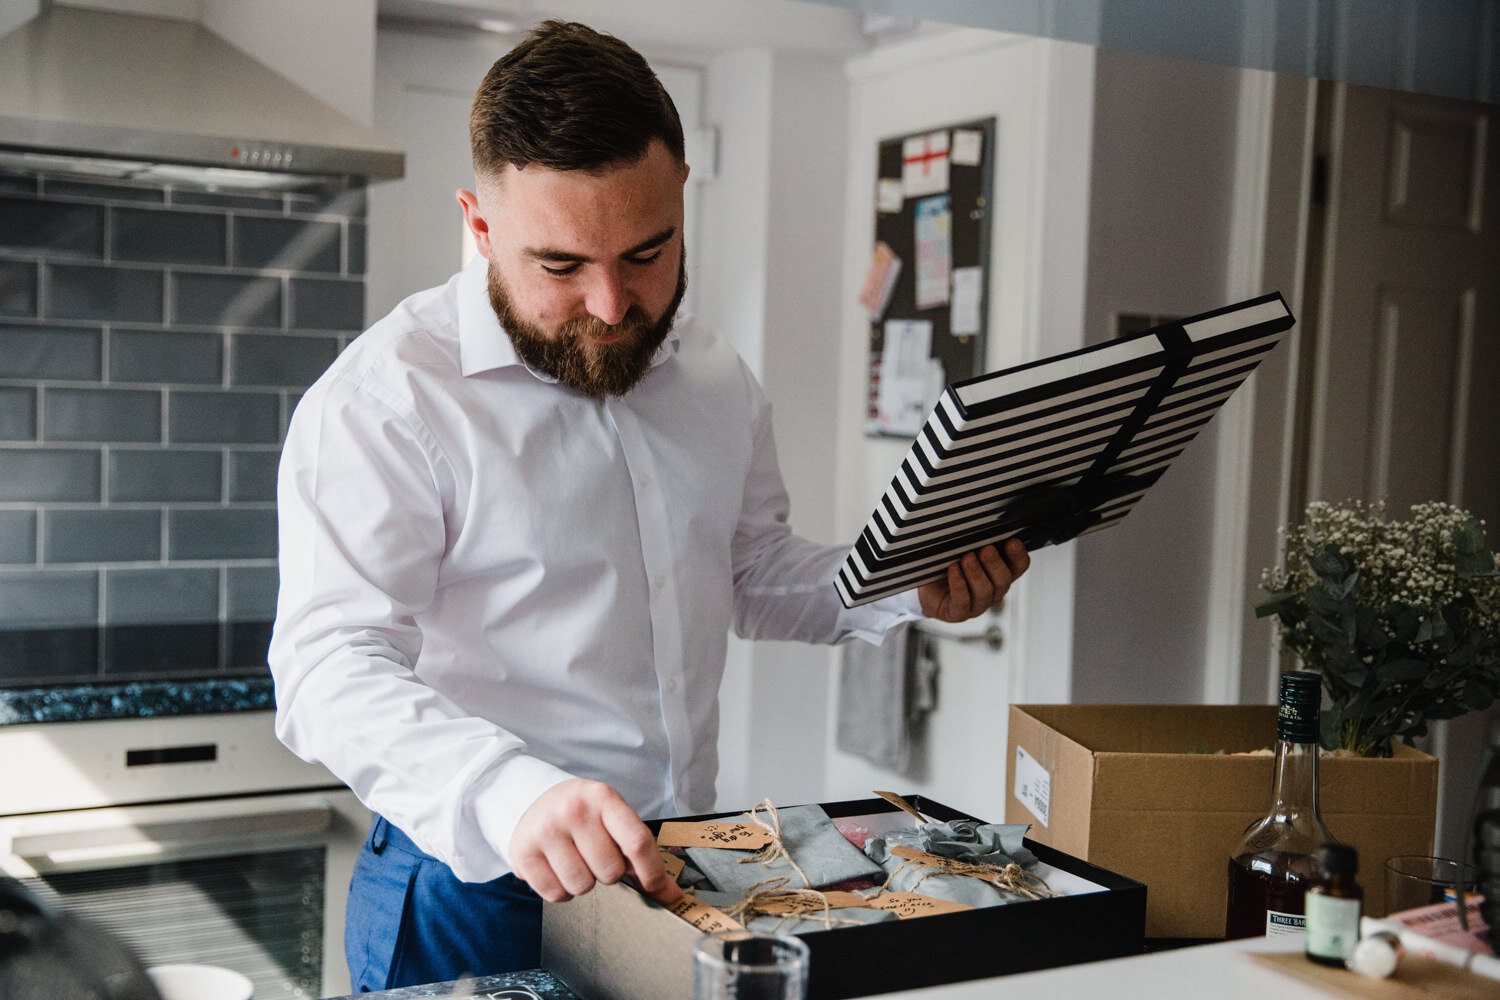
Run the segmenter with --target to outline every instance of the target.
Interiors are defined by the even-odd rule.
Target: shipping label
[[[1049,772],[1021,746],[1017,745],[1014,785],[1014,795],[1044,826],[1048,825],[1051,777]]]

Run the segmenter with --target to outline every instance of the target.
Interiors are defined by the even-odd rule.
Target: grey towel
[[[933,641],[908,622],[890,631],[881,647],[855,640],[843,646],[840,678],[836,746],[887,770],[905,774],[911,763],[912,742],[919,736],[926,714],[934,707],[937,666]]]

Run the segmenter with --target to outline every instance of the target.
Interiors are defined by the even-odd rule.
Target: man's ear
[[[491,258],[491,251],[489,227],[480,205],[478,196],[472,191],[461,189],[455,193],[462,209],[465,223],[473,237],[479,254],[487,259]]]

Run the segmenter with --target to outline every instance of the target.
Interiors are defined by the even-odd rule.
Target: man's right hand
[[[583,779],[569,779],[544,792],[523,815],[512,836],[509,855],[514,872],[546,901],[561,902],[588,891],[597,883],[611,884],[630,874],[648,896],[666,904],[681,896],[681,890],[667,873],[651,832],[616,790],[604,783]]]

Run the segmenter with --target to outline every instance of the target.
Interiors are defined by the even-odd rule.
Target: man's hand
[[[991,544],[976,553],[968,553],[948,567],[946,578],[919,587],[918,594],[923,613],[928,617],[951,623],[961,622],[976,617],[1000,603],[1014,581],[1026,571],[1030,564],[1030,556],[1019,539],[1011,538],[1005,542],[1001,551]]]
[[[665,904],[681,896],[681,890],[666,871],[650,831],[614,788],[596,781],[572,778],[549,789],[522,815],[510,842],[510,860],[515,874],[548,902],[562,902],[589,891],[597,883],[613,884],[629,873],[648,896]]]

